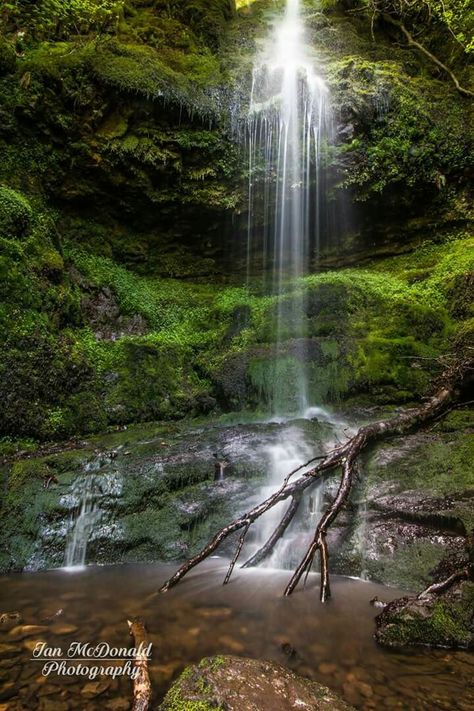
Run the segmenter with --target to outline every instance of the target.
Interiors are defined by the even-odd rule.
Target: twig
[[[251,524],[251,521],[248,521],[246,526],[243,532],[240,537],[234,556],[232,559],[228,570],[223,583],[225,586],[229,581],[231,576],[237,560],[240,554],[247,534]]]

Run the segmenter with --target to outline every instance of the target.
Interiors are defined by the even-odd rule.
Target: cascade
[[[270,408],[273,415],[302,414],[309,406],[306,361],[305,297],[298,281],[308,272],[310,261],[318,252],[324,209],[321,184],[321,147],[330,130],[327,87],[314,68],[315,59],[305,40],[305,29],[300,10],[300,0],[287,0],[284,16],[276,21],[255,60],[247,125],[249,185],[247,260],[248,278],[252,276],[260,254],[265,287],[273,295],[289,294],[287,299],[279,299],[276,316],[276,332]],[[288,376],[287,367],[291,367],[291,399],[283,382]]]
[[[247,124],[248,174],[247,279],[251,279],[257,271],[262,271],[265,291],[279,298],[275,316],[276,334],[268,405],[273,419],[296,417],[331,419],[322,408],[312,406],[308,388],[306,302],[301,280],[309,271],[311,260],[318,255],[325,206],[321,164],[322,143],[329,137],[331,127],[327,87],[315,70],[316,59],[308,45],[299,0],[287,0],[283,16],[276,20],[255,59]],[[309,445],[300,428],[289,427],[287,439],[267,448],[269,480],[258,496],[264,499],[279,487],[284,476],[315,454],[314,447]],[[297,560],[322,507],[323,486],[316,484],[304,512],[300,510],[284,539],[280,541],[264,565],[272,567],[291,567]],[[270,510],[258,526],[255,544],[258,548],[266,541],[280,520],[287,506],[286,502]]]

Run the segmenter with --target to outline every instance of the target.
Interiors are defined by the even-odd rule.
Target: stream
[[[379,611],[368,603],[376,595],[386,601],[402,594],[398,590],[335,575],[332,580],[333,599],[323,607],[318,600],[318,574],[311,574],[307,586],[288,598],[281,596],[289,572],[270,569],[236,570],[229,586],[221,586],[226,567],[222,559],[212,559],[190,574],[182,583],[163,596],[154,592],[176,566],[166,564],[106,566],[89,566],[73,572],[62,570],[11,575],[1,579],[3,610],[20,610],[25,625],[39,625],[32,631],[20,626],[0,635],[0,674],[5,683],[0,699],[15,697],[8,706],[9,711],[37,708],[46,711],[128,709],[132,683],[128,677],[100,677],[92,681],[76,676],[41,676],[42,662],[30,659],[37,639],[65,649],[74,641],[131,647],[126,619],[138,614],[145,619],[153,646],[150,668],[156,701],[160,701],[171,682],[187,664],[206,656],[226,653],[273,660],[334,689],[358,709],[400,708],[405,711],[468,710],[474,707],[474,658],[466,652],[421,650],[399,653],[383,650],[373,641],[374,617]]]

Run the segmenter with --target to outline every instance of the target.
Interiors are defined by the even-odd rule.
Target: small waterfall
[[[282,537],[275,546],[271,555],[260,563],[263,567],[284,569],[294,567],[301,557],[309,542],[321,514],[325,487],[323,482],[317,482],[302,500],[297,513]],[[269,475],[268,481],[259,489],[256,499],[260,501],[272,495],[280,486],[285,476],[291,471],[301,466],[316,454],[315,443],[307,441],[312,439],[300,424],[290,422],[280,434],[279,440],[265,446],[262,451],[267,460]],[[288,499],[273,507],[258,521],[254,529],[255,537],[246,549],[246,560],[250,559],[268,540],[279,524],[290,504]],[[296,477],[305,471],[303,467]]]
[[[308,380],[306,369],[305,297],[302,289],[298,289],[298,279],[308,273],[310,256],[318,253],[322,220],[320,175],[321,145],[329,129],[328,92],[324,82],[314,70],[314,59],[305,42],[305,28],[301,17],[299,0],[287,0],[284,17],[274,23],[269,37],[255,61],[247,126],[249,166],[249,195],[247,257],[248,277],[252,275],[258,253],[263,254],[262,267],[267,290],[276,295],[288,294],[288,299],[280,299],[277,311],[273,381],[270,407],[274,414],[301,413],[308,407]],[[281,385],[289,376],[294,386],[290,405],[286,396],[287,389]]]
[[[103,495],[104,475],[96,473],[104,464],[103,460],[98,459],[86,464],[83,474],[76,479],[72,487],[72,496],[77,502],[71,514],[70,528],[66,543],[64,566],[70,568],[85,566],[87,546],[93,531],[100,521],[102,516],[102,512],[99,505],[100,500]]]

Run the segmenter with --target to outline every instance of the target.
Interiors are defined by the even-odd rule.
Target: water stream
[[[248,275],[252,275],[255,252],[262,250],[265,288],[274,295],[290,294],[287,299],[278,299],[275,342],[268,404],[274,418],[289,416],[331,418],[322,408],[311,408],[308,384],[306,310],[304,290],[298,290],[298,280],[308,273],[311,252],[318,252],[321,224],[321,205],[324,199],[320,186],[321,143],[329,133],[330,117],[327,86],[314,69],[315,59],[308,45],[299,0],[287,0],[284,14],[273,23],[268,36],[255,58],[247,129],[249,164],[248,252]],[[288,431],[288,438],[266,448],[269,476],[267,483],[259,492],[260,499],[266,498],[278,488],[286,475],[320,452],[306,442],[297,428]],[[305,501],[286,534],[263,564],[272,567],[290,567],[302,552],[309,536],[310,525],[322,508],[323,486],[318,484],[311,493],[310,504]],[[267,540],[283,516],[288,503],[283,502],[271,510],[256,526],[255,550]],[[288,398],[288,384],[292,392]]]
[[[299,0],[288,0],[283,17],[276,20],[255,59],[247,127],[249,174],[248,235],[247,251],[248,275],[252,275],[258,254],[263,253],[263,271],[266,290],[278,296],[291,289],[290,299],[279,301],[277,317],[270,409],[276,414],[301,413],[309,406],[308,381],[305,365],[306,361],[305,296],[295,291],[298,279],[308,273],[310,254],[318,251],[321,223],[321,202],[324,198],[319,186],[321,145],[329,130],[328,91],[324,82],[314,70],[314,60],[306,40]],[[288,375],[288,354],[282,345],[292,340],[291,404],[288,401],[286,383],[282,382]]]

